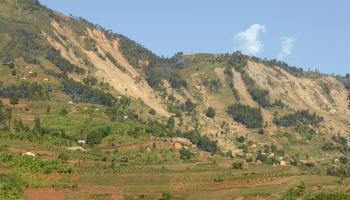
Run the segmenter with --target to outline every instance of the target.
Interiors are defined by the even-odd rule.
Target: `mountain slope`
[[[350,130],[350,116],[349,101],[350,77],[335,76],[303,70],[275,60],[264,60],[237,52],[228,54],[184,54],[180,52],[169,58],[159,57],[146,48],[125,36],[108,31],[81,18],[68,17],[47,8],[35,0],[0,0],[0,159],[5,164],[0,166],[0,172],[15,168],[20,170],[8,179],[24,180],[29,186],[38,187],[52,185],[65,188],[79,187],[79,195],[84,192],[84,181],[101,186],[89,175],[101,170],[101,179],[108,182],[104,176],[122,172],[117,180],[124,181],[123,176],[137,177],[145,171],[145,176],[157,177],[162,188],[158,190],[147,184],[139,183],[141,187],[149,187],[151,192],[143,188],[145,195],[159,200],[164,187],[179,199],[196,197],[201,200],[199,191],[215,190],[216,194],[231,198],[231,195],[219,193],[227,189],[237,195],[235,188],[242,184],[270,187],[293,181],[308,180],[303,174],[317,174],[320,179],[324,176],[349,176],[350,166],[347,162],[350,157],[348,142]],[[136,193],[124,187],[114,185],[106,189],[124,197],[136,197]],[[31,151],[39,156],[35,159],[24,159],[19,154]],[[279,196],[289,188],[282,187],[277,193],[271,192],[270,197]],[[243,179],[236,180],[237,176],[247,177],[249,184],[244,183]],[[279,167],[275,175],[271,171],[271,165]],[[243,176],[246,167],[253,172]],[[143,177],[144,182],[150,181],[149,177]],[[170,177],[172,181],[168,181],[163,177]],[[164,176],[159,175],[160,168]],[[82,178],[76,181],[75,176]],[[118,185],[129,185],[122,182]],[[91,191],[97,188],[87,188]]]

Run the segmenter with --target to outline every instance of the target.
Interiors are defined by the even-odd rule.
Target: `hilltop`
[[[103,198],[110,199],[133,198],[164,199],[171,196],[176,199],[203,199],[240,197],[273,199],[292,194],[299,182],[304,181],[308,187],[303,188],[305,195],[316,191],[313,187],[319,180],[323,185],[318,190],[347,187],[348,179],[341,179],[342,183],[336,183],[337,178],[350,176],[348,137],[350,132],[350,76],[337,76],[304,70],[276,60],[268,60],[245,55],[240,52],[221,54],[185,54],[180,52],[169,58],[160,57],[136,42],[121,34],[117,34],[77,17],[69,17],[47,8],[35,0],[0,0],[0,126],[1,130],[0,179],[12,189],[0,191],[7,198],[20,198],[44,195],[62,195],[71,198]],[[249,189],[249,184],[261,188],[261,192]],[[201,190],[211,191],[213,196],[201,195]],[[25,152],[32,152],[37,157],[21,156]],[[141,180],[129,181],[128,176]],[[244,188],[245,192],[238,192],[239,186]],[[59,191],[51,191],[46,189],[55,187]],[[32,188],[45,188],[42,192]],[[90,196],[83,196],[85,189]],[[275,192],[269,187],[278,187]],[[281,183],[288,183],[284,188]]]

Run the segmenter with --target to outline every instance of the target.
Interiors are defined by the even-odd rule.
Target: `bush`
[[[330,142],[325,143],[322,147],[322,150],[325,151],[332,151],[336,150],[336,146],[332,143]]]
[[[264,133],[264,131],[261,127],[258,132],[258,134],[263,135]]]
[[[153,115],[157,114],[156,113],[155,109],[151,108],[149,111],[149,114]]]
[[[163,193],[162,194],[162,195],[160,199],[161,200],[171,200],[171,194],[167,192]]]
[[[306,188],[304,183],[303,182],[301,183],[296,187],[289,190],[288,191],[282,198],[282,200],[295,200],[304,195],[305,193]]]
[[[220,91],[221,87],[222,89],[222,84],[219,79],[214,79],[210,80],[206,79],[203,82],[204,86],[206,86],[209,90],[209,91],[213,93],[216,92]]]
[[[186,112],[194,112],[195,110],[195,105],[196,104],[192,103],[192,101],[188,99],[185,103],[181,105],[181,109]]]
[[[229,106],[227,110],[227,113],[231,115],[235,121],[239,122],[245,125],[246,125],[247,128],[262,128],[263,124],[263,119],[262,115],[261,110],[257,108],[253,108],[245,105],[239,104],[235,104],[230,106]]]
[[[23,181],[18,177],[15,175],[8,175],[0,174],[0,199],[12,200],[19,199],[22,197],[23,197],[24,192],[23,191],[25,185]]]
[[[169,117],[168,121],[167,119],[167,123],[166,127],[170,129],[173,129],[175,125],[175,121],[174,117]]]
[[[216,113],[215,114],[215,110],[211,107],[209,107],[206,112],[206,116],[210,118],[214,118]]]
[[[192,158],[192,153],[190,149],[187,149],[183,147],[180,151],[180,158],[183,160],[188,160]]]
[[[58,159],[64,161],[70,160],[69,159],[69,155],[65,152],[60,152],[58,155]]]
[[[243,163],[241,162],[233,162],[232,164],[232,168],[235,169],[243,169]]]
[[[95,145],[100,144],[103,138],[111,134],[111,128],[110,126],[107,126],[103,127],[99,127],[89,132],[87,136],[86,141],[89,145]]]

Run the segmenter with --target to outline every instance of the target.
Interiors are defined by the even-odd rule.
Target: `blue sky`
[[[212,1],[206,0],[149,0],[145,1],[139,0],[100,0],[96,1],[88,0],[40,0],[44,5],[68,15],[72,14],[89,20],[115,32],[123,34],[140,43],[159,55],[170,56],[177,52],[182,51],[186,53],[216,53],[231,52],[238,50],[263,58],[277,58],[285,61],[290,64],[307,69],[318,69],[322,72],[341,74],[350,73],[350,1],[345,0],[319,1],[291,0],[287,1],[275,0],[239,0],[235,1],[229,0]]]

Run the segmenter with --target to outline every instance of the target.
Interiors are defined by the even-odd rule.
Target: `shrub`
[[[187,149],[183,147],[180,151],[180,158],[183,160],[188,160],[192,158],[192,153],[190,149]]]
[[[155,109],[151,108],[149,111],[149,114],[153,115],[157,114],[156,113]]]
[[[330,142],[325,143],[322,147],[322,150],[325,151],[332,151],[336,150],[336,146],[332,143]]]
[[[100,143],[104,137],[111,134],[111,128],[110,126],[106,126],[104,127],[99,127],[95,129],[90,131],[87,135],[86,142],[90,145],[96,145]]]
[[[209,90],[210,92],[215,93],[213,92],[217,92],[222,88],[222,84],[219,79],[214,79],[210,80],[206,79],[203,82],[204,86],[206,86]]]
[[[233,162],[232,164],[232,168],[235,169],[243,169],[243,163],[241,162]]]
[[[288,191],[282,198],[282,200],[295,200],[304,195],[305,194],[305,190],[306,188],[304,183],[302,181],[299,185],[294,188],[293,188],[289,190]]]
[[[192,101],[188,99],[185,103],[181,105],[181,109],[186,112],[191,112],[195,111],[195,105],[196,104],[192,103]]]
[[[173,129],[175,125],[175,121],[174,117],[169,117],[168,121],[167,119],[167,123],[166,127],[170,129]]]
[[[171,200],[171,194],[167,192],[163,193],[162,194],[162,195],[160,199],[161,200]]]
[[[69,159],[69,155],[65,152],[60,152],[58,155],[58,159],[64,161],[70,160]]]
[[[19,199],[24,196],[23,195],[24,192],[23,191],[25,184],[20,178],[15,175],[8,175],[0,174],[0,199],[4,199],[11,200]]]
[[[258,134],[263,135],[264,133],[264,131],[261,127],[258,132]]]
[[[215,110],[211,107],[209,107],[206,112],[206,116],[210,118],[214,118],[216,113],[215,114]]]

